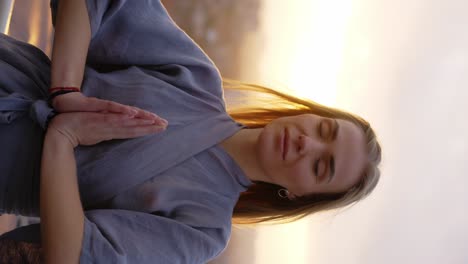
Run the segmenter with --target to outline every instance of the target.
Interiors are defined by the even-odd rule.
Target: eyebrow
[[[330,171],[330,175],[328,181],[329,184],[335,176],[335,161],[333,156],[331,156],[329,162]],[[339,125],[336,119],[332,119],[334,120],[335,128],[333,132],[332,139],[335,140],[336,140],[339,129]]]

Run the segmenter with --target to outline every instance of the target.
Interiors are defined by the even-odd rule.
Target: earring
[[[278,192],[278,196],[284,199],[284,198],[288,198],[289,192],[287,189],[279,189]]]

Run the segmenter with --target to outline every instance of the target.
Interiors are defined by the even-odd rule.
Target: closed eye
[[[319,122],[318,129],[318,133],[320,137],[321,138],[325,140],[329,140],[331,135],[333,140],[335,136],[334,130],[332,133],[333,128],[332,121],[329,119],[323,119],[321,120],[323,121]]]
[[[318,166],[320,159],[317,159],[314,163],[313,168],[316,178],[318,178]]]
[[[335,161],[333,156],[331,156],[330,159],[329,163],[330,173],[328,178],[328,184],[332,180],[335,174]]]
[[[319,180],[319,179],[324,180],[321,178],[324,178],[326,174],[327,175],[330,170],[329,166],[328,168],[328,163],[325,158],[318,158],[314,163],[313,169],[315,174],[316,179]]]

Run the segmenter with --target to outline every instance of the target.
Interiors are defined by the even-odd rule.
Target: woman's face
[[[311,114],[305,114],[291,117],[278,118],[265,126],[258,138],[256,152],[261,168],[269,178],[271,183],[275,183],[289,190],[291,194],[298,196],[314,193],[344,192],[358,182],[367,162],[366,143],[363,131],[351,122],[340,119],[327,118]]]

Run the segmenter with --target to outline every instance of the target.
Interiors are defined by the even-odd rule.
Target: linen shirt
[[[91,27],[91,38],[82,87],[83,94],[142,108],[158,114],[169,121],[169,127],[164,132],[134,139],[112,140],[92,146],[80,146],[75,149],[80,196],[85,212],[85,226],[80,263],[203,263],[217,256],[225,247],[230,235],[232,210],[239,196],[251,183],[238,165],[218,144],[244,127],[230,118],[226,112],[219,72],[207,56],[170,18],[160,1],[100,0],[85,0]],[[0,34],[0,133],[1,147],[0,207],[6,212],[28,215],[39,215],[39,172],[42,143],[48,120],[56,114],[45,101],[50,80],[50,60],[37,48]],[[32,225],[15,230],[1,237],[19,240],[39,242],[39,225]],[[51,6],[54,25],[58,1],[52,0]]]

